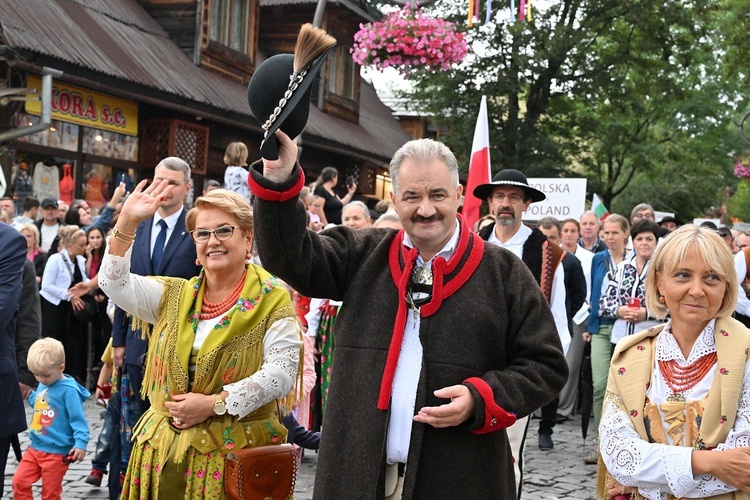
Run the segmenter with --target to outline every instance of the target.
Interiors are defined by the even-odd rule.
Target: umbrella
[[[581,428],[584,445],[587,435],[589,423],[593,406],[593,383],[591,363],[591,342],[587,342],[584,348],[584,352],[580,370],[579,387],[579,393],[581,408]]]

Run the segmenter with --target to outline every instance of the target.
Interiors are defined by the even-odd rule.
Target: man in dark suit
[[[17,375],[15,336],[17,310],[22,290],[22,281],[23,265],[26,258],[26,240],[16,229],[4,223],[0,223],[0,239],[3,243],[0,247],[0,403],[3,409],[0,413],[0,463],[4,474],[11,438],[26,429],[26,418]],[[3,493],[3,485],[0,483],[0,498]]]
[[[166,195],[154,217],[140,224],[137,229],[131,257],[131,272],[140,275],[152,275],[190,278],[197,275],[199,271],[195,247],[185,225],[185,218],[187,211],[184,207],[184,200],[190,189],[190,168],[186,162],[176,157],[167,157],[155,167],[154,180],[167,180],[171,188]],[[140,397],[147,343],[139,331],[132,331],[130,320],[121,309],[116,308],[114,317],[112,334],[115,362],[129,377],[132,395],[128,400],[127,425],[131,430],[148,407],[147,402]],[[129,439],[124,443],[127,448],[123,452],[124,458],[130,455],[130,443]],[[109,484],[118,475],[113,473]]]

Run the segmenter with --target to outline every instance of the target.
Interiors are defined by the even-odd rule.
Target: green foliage
[[[728,213],[744,221],[750,221],[750,181],[741,179],[734,194],[726,203]]]
[[[662,2],[599,0],[562,0],[549,3],[545,11],[535,10],[533,23],[496,22],[466,30],[471,52],[466,62],[450,71],[436,73],[414,72],[409,76],[414,88],[405,94],[415,109],[427,113],[433,121],[450,125],[451,135],[442,139],[455,151],[462,165],[467,166],[478,107],[482,94],[488,96],[492,169],[516,168],[533,177],[587,176],[590,192],[597,192],[608,207],[624,207],[643,201],[685,217],[698,216],[713,205],[720,204],[723,187],[737,183],[731,175],[730,151],[742,148],[734,124],[746,104],[741,97],[741,78],[727,73],[722,48],[729,37],[718,28],[730,18],[722,6],[708,0]],[[465,25],[465,4],[441,0],[434,11]],[[507,7],[495,16],[507,15]]]

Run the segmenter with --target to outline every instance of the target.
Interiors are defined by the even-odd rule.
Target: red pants
[[[14,475],[12,482],[13,498],[17,500],[33,500],[32,484],[42,478],[42,500],[60,500],[62,492],[62,481],[69,467],[63,463],[61,458],[65,455],[42,452],[29,447],[25,453]]]

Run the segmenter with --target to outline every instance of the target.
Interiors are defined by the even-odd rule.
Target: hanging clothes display
[[[45,160],[45,162],[39,162],[34,166],[33,183],[33,189],[37,199],[42,200],[46,198],[60,199],[60,194],[58,185],[59,179],[59,171],[57,166],[53,161]]]
[[[20,165],[15,170],[11,182],[11,191],[15,201],[15,210],[17,215],[23,214],[23,202],[26,197],[33,197],[35,189],[33,189],[28,162],[22,161]]]
[[[58,199],[60,199],[69,205],[71,205],[73,200],[74,182],[71,172],[72,168],[70,164],[63,164],[63,178],[59,182],[59,195]]]

